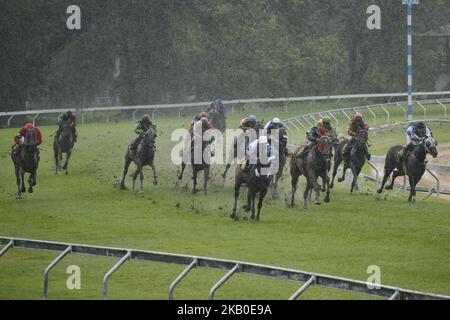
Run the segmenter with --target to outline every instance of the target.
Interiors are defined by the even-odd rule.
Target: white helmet
[[[268,142],[268,140],[266,136],[260,136],[258,140],[259,144],[267,144]]]
[[[274,118],[272,121],[272,123],[277,124],[281,124],[281,120],[278,118]]]

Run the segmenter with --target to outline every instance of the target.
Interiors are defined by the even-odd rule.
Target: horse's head
[[[359,144],[363,145],[367,144],[368,138],[368,130],[363,129],[359,131],[357,137],[356,135],[356,140]]]
[[[143,134],[143,140],[141,141],[145,142],[143,143],[152,147],[153,147],[155,142],[156,136],[156,132],[155,130],[151,125],[148,130]]]
[[[37,134],[35,128],[29,128],[26,133],[25,144],[28,147],[33,148],[37,146]]]
[[[427,153],[431,154],[433,158],[436,158],[438,154],[437,147],[436,149],[437,143],[433,137],[427,137],[422,140],[422,142],[424,147]]]
[[[331,138],[326,135],[322,135],[317,141],[317,150],[327,158],[331,158],[332,157],[333,143]]]

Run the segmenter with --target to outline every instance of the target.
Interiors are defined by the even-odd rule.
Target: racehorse
[[[337,173],[337,170],[342,161],[344,161],[344,165],[342,177],[337,179],[339,183],[345,180],[345,175],[348,168],[350,168],[352,172],[353,176],[350,192],[352,193],[355,188],[358,189],[357,182],[357,178],[366,160],[368,152],[368,130],[360,130],[355,138],[352,148],[348,157],[344,157],[344,150],[349,143],[350,143],[350,139],[343,139],[339,144],[334,156],[334,166],[332,179],[331,183],[330,188],[333,188],[334,184],[334,180]]]
[[[329,184],[330,180],[328,176],[328,164],[332,155],[333,144],[331,138],[325,135],[324,135],[318,139],[316,145],[311,149],[309,151],[305,159],[298,158],[299,150],[291,156],[290,167],[292,193],[290,206],[295,207],[295,194],[297,187],[298,179],[300,175],[304,175],[306,179],[306,187],[303,196],[304,203],[303,204],[304,209],[308,209],[308,198],[310,191],[314,190],[316,194],[315,199],[315,204],[320,206],[320,188],[317,180],[320,176],[326,187],[326,196],[324,200],[326,203],[330,202],[330,186]]]
[[[264,128],[263,122],[258,121],[255,125],[254,130],[256,131],[256,135],[246,134],[245,131],[241,132],[237,138],[236,136],[233,142],[233,147],[230,152],[227,162],[226,168],[222,174],[222,178],[225,179],[227,173],[231,166],[231,162],[238,157],[238,150],[244,150],[244,159],[247,154],[247,150],[250,143],[257,139]],[[244,160],[242,159],[238,159],[239,161]]]
[[[242,184],[246,184],[248,190],[247,195],[247,205],[244,207],[246,212],[252,211],[251,218],[253,220],[259,221],[260,217],[260,214],[264,198],[267,193],[268,187],[272,180],[273,175],[264,175],[260,174],[262,166],[258,164],[251,168],[248,172],[242,171],[240,166],[237,166],[235,174],[234,199],[234,203],[232,212],[231,217],[235,220],[239,220],[239,216],[237,212],[237,206],[240,190]],[[258,193],[259,195],[257,209],[257,213],[255,217],[255,200]]]
[[[195,194],[199,191],[196,187],[197,185],[197,178],[200,171],[204,171],[204,194],[207,195],[207,182],[209,178],[210,168],[210,161],[205,161],[204,152],[206,148],[210,146],[210,145],[214,140],[212,136],[211,139],[204,139],[205,137],[202,133],[201,149],[201,163],[196,163],[195,158],[195,154],[196,146],[194,141],[190,141],[190,145],[182,152],[190,152],[190,157],[190,161],[187,161],[186,162],[185,156],[189,156],[189,155],[183,155],[183,159],[181,165],[181,171],[178,177],[178,180],[182,181],[183,174],[187,164],[189,162],[192,164],[193,177],[192,175],[193,182],[193,186],[192,193]],[[203,128],[202,131],[203,132],[205,128]],[[198,149],[197,152],[200,152]],[[189,137],[190,140],[190,134]]]
[[[72,128],[72,127],[68,122],[62,124],[59,134],[55,135],[53,146],[54,151],[55,165],[55,174],[57,174],[61,171],[62,154],[66,152],[66,160],[64,166],[62,167],[65,171],[66,176],[68,173],[68,165],[75,142],[74,141],[75,137]]]
[[[392,179],[390,185],[386,186],[387,191],[393,189],[395,177],[407,175],[409,179],[410,189],[410,194],[408,200],[410,202],[415,202],[416,192],[416,186],[425,172],[426,166],[426,158],[427,154],[431,154],[433,158],[436,158],[438,154],[437,147],[436,149],[437,143],[432,137],[425,137],[419,142],[405,159],[404,163],[399,159],[398,154],[403,148],[402,146],[398,145],[391,148],[386,155],[384,170],[384,175],[381,186],[377,191],[377,193],[381,193],[386,182],[392,171],[393,173]]]
[[[37,142],[36,131],[33,127],[27,130],[27,137],[25,142],[20,145],[19,150],[12,150],[11,155],[12,160],[14,164],[18,191],[16,195],[17,200],[22,198],[22,194],[26,191],[25,187],[24,178],[25,172],[30,174],[28,181],[29,186],[28,190],[29,194],[33,192],[33,188],[37,183],[36,179],[37,171],[40,159],[39,150],[36,143]]]
[[[156,147],[155,145],[156,133],[153,127],[151,126],[144,134],[142,139],[136,149],[132,149],[133,141],[129,144],[125,156],[125,161],[123,175],[120,185],[120,189],[125,189],[125,178],[128,171],[129,166],[133,161],[137,167],[133,175],[133,185],[132,190],[135,191],[135,184],[138,174],[140,178],[140,193],[144,193],[143,182],[143,167],[148,165],[152,168],[153,174],[153,185],[158,185],[154,162]]]
[[[221,131],[222,132],[224,132],[226,128],[226,119],[225,114],[216,110],[214,110],[208,114],[208,119],[210,120],[213,127]]]

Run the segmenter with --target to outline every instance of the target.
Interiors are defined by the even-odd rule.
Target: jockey
[[[274,147],[269,143],[266,136],[261,136],[251,143],[249,145],[247,152],[247,158],[245,162],[241,166],[241,170],[249,172],[252,168],[256,165],[263,167],[267,167],[270,166],[270,161],[274,159],[276,155],[276,151]],[[259,155],[260,150],[266,150],[266,155],[269,163],[265,164],[261,164]]]
[[[319,128],[322,127],[324,128],[326,132],[333,131],[334,131],[334,129],[331,124],[331,120],[330,117],[326,116],[319,120],[319,121],[316,126]]]
[[[215,99],[205,110],[205,112],[212,112],[216,111],[219,113],[224,114],[226,110],[222,100],[218,99]]]
[[[280,119],[279,118],[275,118],[269,121],[268,121],[264,127],[269,133],[271,129],[278,129],[284,127],[284,126]]]
[[[407,128],[406,133],[406,146],[404,147],[399,155],[400,160],[403,162],[418,142],[425,138],[432,136],[432,132],[426,125],[423,121],[413,123]]]
[[[206,114],[207,116],[206,112],[203,112],[199,115],[203,115],[196,121],[194,123],[192,130],[190,130],[191,137],[191,141],[195,141],[193,140],[196,139],[203,138],[203,133],[209,129],[213,129],[213,127],[211,123],[208,118],[203,114]]]
[[[256,122],[257,120],[255,115],[251,115],[241,120],[239,128],[240,128],[245,131],[250,128],[255,128]]]
[[[312,148],[312,147],[316,145],[317,141],[320,137],[326,133],[325,127],[321,127],[313,126],[307,133],[306,137],[308,142],[306,146],[301,150],[298,156],[302,159],[305,159],[308,153]]]
[[[14,143],[13,147],[16,153],[20,148],[20,146],[24,144],[26,145],[28,143],[27,138],[27,131],[30,129],[35,129],[36,133],[36,146],[39,146],[42,142],[42,136],[41,131],[30,122],[28,122],[20,129],[19,133],[15,136],[14,140],[15,144]]]
[[[58,121],[59,128],[56,134],[57,136],[60,134],[62,127],[63,124],[67,123],[71,127],[73,135],[74,135],[74,142],[78,141],[77,140],[76,123],[76,118],[74,114],[73,114],[71,110],[67,110],[69,111],[64,112],[59,116]]]
[[[156,133],[156,127],[152,122],[149,116],[147,115],[143,115],[140,120],[137,121],[135,127],[134,133],[135,132],[138,136],[131,145],[130,148],[132,150],[136,149],[143,137],[145,132],[149,130],[151,126],[155,131],[155,137],[157,136]]]
[[[364,122],[362,115],[360,112],[356,112],[355,116],[352,118],[349,124],[347,133],[351,136],[350,141],[346,146],[343,154],[347,159],[350,155],[351,149],[355,140],[355,138],[359,133],[360,130],[369,130],[369,126]],[[370,159],[370,153],[368,153],[366,158]]]

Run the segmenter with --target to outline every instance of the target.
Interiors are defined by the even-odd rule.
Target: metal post
[[[133,116],[133,120],[136,121],[136,114],[139,110],[137,108],[135,111],[134,109],[132,116]]]
[[[301,137],[301,133],[300,128],[293,123],[294,122],[289,121],[290,124],[296,129],[298,138],[298,143],[300,144]]]
[[[154,121],[155,117],[156,116],[154,116],[157,110],[158,109],[154,109],[152,113],[152,121]]]
[[[332,112],[328,112],[329,115],[335,120],[336,124],[336,130],[339,126],[339,120],[334,116]]]
[[[109,270],[105,275],[102,282],[103,288],[102,294],[103,298],[103,300],[107,300],[107,287],[108,281],[112,274],[124,264],[131,256],[131,251],[127,251],[127,254],[123,257],[122,257],[120,261]]]
[[[106,112],[106,123],[109,123],[110,119],[109,118],[109,112]]]
[[[286,101],[285,107],[284,105],[285,111],[286,113],[288,110],[289,100],[287,103]]]
[[[84,126],[85,122],[85,113],[82,113],[81,116],[81,120],[83,121],[81,121]]]
[[[423,109],[424,113],[424,118],[426,121],[427,117],[427,111],[425,107],[424,107],[420,101],[416,101],[417,104]]]
[[[49,273],[56,265],[58,263],[68,254],[72,251],[72,247],[70,244],[59,256],[48,265],[44,272],[44,285],[43,296],[44,300],[48,300],[48,283]]]
[[[13,247],[13,240],[12,240],[0,250],[0,257],[6,253],[9,249]]]
[[[400,294],[399,290],[396,290],[393,295],[388,299],[391,300],[399,300],[400,296]]]
[[[299,118],[295,118],[292,120],[294,120],[303,127],[304,130],[308,130],[307,129],[300,120]]]
[[[228,280],[237,272],[238,272],[240,268],[240,264],[236,264],[229,272],[212,287],[209,294],[209,300],[214,300],[214,295],[217,289],[221,286]]]
[[[444,115],[447,120],[448,118],[447,109],[446,105],[445,105],[437,99],[436,102],[443,107],[444,111]]]
[[[426,169],[429,174],[433,176],[436,180],[436,190],[435,188],[436,192],[437,198],[440,198],[440,182],[439,178],[431,171],[432,170]]]
[[[345,117],[349,120],[351,120],[351,116],[350,118],[347,113],[343,110],[340,111],[345,115]]]
[[[372,111],[370,107],[365,108],[372,114],[373,118],[373,123],[375,127],[376,124],[376,118],[377,118],[375,113]]]
[[[407,89],[408,95],[408,120],[410,121],[412,120],[413,112],[412,108],[413,106],[413,74],[412,51],[412,29],[413,31],[412,24],[412,16],[413,12],[411,0],[407,0],[407,79],[408,91]]]
[[[8,125],[9,128],[11,126],[10,123],[14,116],[15,115],[11,115],[8,119],[7,123]]]
[[[310,126],[313,126],[313,123],[308,120],[304,115],[303,117],[300,118],[304,119]]]
[[[315,283],[316,278],[313,274],[310,279],[308,281],[304,283],[302,287],[293,294],[289,299],[290,300],[295,300],[302,294],[312,285]]]
[[[380,106],[385,113],[386,113],[387,117],[387,122],[390,123],[390,114],[383,104],[380,105]]]
[[[174,300],[173,293],[176,286],[177,285],[184,279],[191,270],[197,266],[197,258],[194,258],[194,259],[191,264],[188,265],[182,272],[172,283],[169,288],[169,300]]]
[[[377,168],[369,161],[367,161],[367,162],[371,168],[375,171],[376,187],[377,191],[378,190],[379,184],[379,172]]]
[[[37,117],[40,115],[38,114],[36,114],[32,119],[33,126],[35,126]]]
[[[407,119],[407,113],[405,109],[406,108],[403,108],[399,102],[396,102],[396,105],[402,110],[404,114],[404,118]]]

